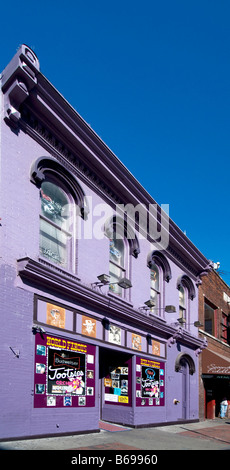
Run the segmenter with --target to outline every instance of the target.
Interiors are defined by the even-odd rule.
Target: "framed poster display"
[[[70,340],[66,338],[49,335],[45,335],[36,334],[35,339],[35,357],[34,380],[34,408],[47,407],[70,407],[83,406],[90,407],[95,406],[95,346]]]
[[[139,357],[136,358],[136,406],[164,406],[165,402],[165,363]]]

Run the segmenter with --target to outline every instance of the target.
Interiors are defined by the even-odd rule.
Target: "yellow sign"
[[[158,368],[160,368],[160,363],[158,362],[152,361],[148,359],[141,358],[141,365],[149,367]]]
[[[87,345],[86,345],[79,343],[74,342],[67,340],[62,339],[64,338],[60,338],[48,336],[46,338],[47,340],[46,345],[55,348],[60,348],[69,350],[73,351],[82,352],[87,352]]]
[[[118,398],[118,402],[123,403],[128,403],[128,399],[129,400],[127,396],[119,396]]]

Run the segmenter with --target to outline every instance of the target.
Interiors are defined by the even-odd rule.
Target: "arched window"
[[[154,303],[154,307],[150,310],[154,313],[160,315],[161,304],[160,291],[160,274],[159,269],[157,265],[153,263],[151,266],[150,271],[150,298]]]
[[[187,297],[187,293],[183,286],[181,285],[178,290],[179,290],[179,318],[182,325],[186,323],[187,320],[186,315]]]
[[[70,208],[70,203],[72,202],[60,185],[57,183],[48,179],[41,184],[40,195],[41,202],[40,221],[40,243],[39,247],[40,251],[40,255],[61,266],[64,268],[70,268],[72,249],[71,242],[73,235],[73,228],[71,224],[72,221],[70,217],[71,213]]]
[[[30,176],[31,182],[35,184],[40,190],[40,229],[39,248],[40,256],[44,257],[50,261],[68,270],[76,272],[76,218],[79,216],[86,221],[89,210],[86,197],[81,187],[72,173],[71,173],[55,159],[50,157],[40,157],[31,165]]]
[[[114,238],[110,239],[110,260],[109,265],[110,283],[109,287],[110,291],[122,297],[122,288],[117,284],[120,279],[126,276],[126,271],[125,254],[126,256],[125,248],[125,244],[122,239],[118,239]]]
[[[189,329],[190,311],[190,303],[194,298],[196,294],[194,285],[192,281],[188,276],[184,274],[184,275],[180,276],[177,281],[177,288],[179,292],[179,318],[181,325]]]
[[[138,240],[136,236],[129,232],[129,227],[125,220],[124,220],[118,216],[113,216],[107,220],[104,227],[106,236],[109,238],[109,265],[110,283],[109,288],[110,292],[114,293],[122,297],[126,298],[128,295],[125,288],[118,285],[118,283],[121,278],[125,278],[129,282],[131,275],[131,257],[137,258],[140,251]]]
[[[156,250],[148,254],[147,261],[147,265],[150,269],[150,296],[151,300],[153,300],[155,305],[150,310],[155,314],[164,317],[164,300],[165,282],[169,282],[172,277],[170,265],[166,257],[160,252]]]

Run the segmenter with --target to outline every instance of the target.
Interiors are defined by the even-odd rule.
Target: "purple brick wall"
[[[48,156],[62,158],[46,141],[41,145],[36,134],[32,137],[23,128],[13,129],[1,118],[1,227],[1,254],[0,258],[1,278],[0,300],[1,312],[0,368],[1,378],[1,412],[0,439],[39,435],[48,435],[80,432],[97,429],[100,415],[103,378],[100,374],[99,353],[104,348],[110,351],[127,353],[131,358],[133,375],[129,385],[132,389],[132,406],[124,406],[116,404],[103,404],[103,419],[134,426],[157,423],[173,422],[182,419],[182,388],[183,373],[175,371],[175,360],[182,351],[192,357],[197,371],[188,377],[189,385],[187,391],[187,420],[198,419],[198,387],[199,375],[197,359],[195,352],[199,345],[197,329],[191,326],[187,336],[168,347],[167,342],[176,330],[172,325],[178,319],[179,301],[177,278],[188,271],[175,261],[171,255],[168,259],[172,273],[172,279],[164,284],[165,305],[175,305],[177,310],[176,314],[162,314],[162,322],[156,318],[151,321],[138,310],[150,296],[150,274],[147,265],[147,257],[151,248],[150,243],[146,240],[140,240],[140,253],[137,259],[130,257],[130,276],[133,287],[127,294],[126,302],[108,295],[108,287],[104,286],[101,292],[96,292],[90,284],[96,282],[98,274],[109,273],[109,241],[106,237],[101,240],[93,239],[82,239],[78,241],[77,252],[77,269],[75,273],[60,277],[60,289],[58,290],[50,279],[42,284],[41,279],[38,281],[33,270],[24,276],[20,273],[18,259],[29,258],[38,262],[39,252],[39,219],[40,203],[39,188],[30,181],[30,170],[34,161],[40,157]],[[54,304],[62,305],[77,315],[75,331],[63,331],[48,325],[43,325],[47,334],[55,335],[75,341],[82,341],[96,346],[95,392],[95,407],[47,408],[34,408],[34,385],[35,337],[32,332],[32,325],[36,322],[35,313],[35,294]],[[165,393],[163,406],[143,407],[136,406],[136,355],[155,359],[148,350],[147,338],[148,334],[162,343],[161,351],[165,351],[164,357],[159,359],[165,363]],[[91,216],[94,223],[100,219],[95,211],[100,203],[105,203],[106,199],[98,188],[93,191],[92,184],[87,184],[87,177],[82,178],[78,172],[77,180],[88,198],[92,198]],[[109,343],[105,336],[103,321],[105,317],[123,330],[122,342],[119,346]],[[82,336],[81,325],[81,314],[91,316],[98,322],[97,335],[93,337]],[[198,319],[198,295],[190,303],[189,324]],[[130,336],[133,332],[142,336],[142,351],[136,351],[132,349]],[[62,286],[63,282],[72,283],[74,289],[72,293]],[[59,273],[57,265],[52,272],[58,277]],[[189,273],[195,287],[196,276]],[[174,397],[181,402],[177,405],[172,404]],[[116,185],[111,174],[111,186]],[[65,161],[63,157],[61,162],[65,167]],[[114,211],[114,202],[110,204]]]

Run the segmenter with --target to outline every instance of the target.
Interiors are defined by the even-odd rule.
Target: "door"
[[[181,360],[182,384],[182,419],[188,419],[189,405],[189,367],[187,361],[184,359]]]

